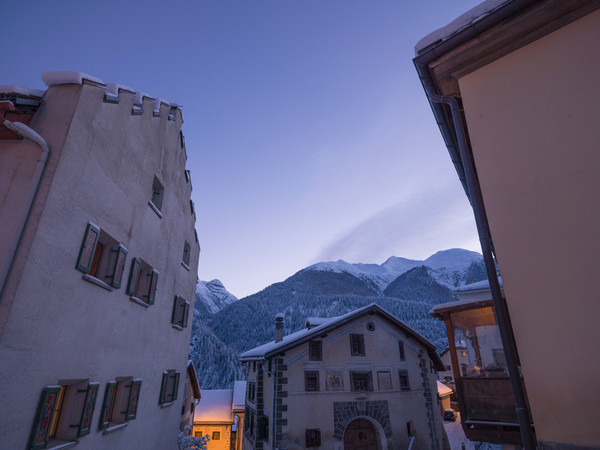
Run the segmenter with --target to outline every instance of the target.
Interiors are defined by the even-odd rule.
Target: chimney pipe
[[[279,342],[283,340],[284,330],[283,332],[284,321],[284,317],[283,313],[278,313],[275,317],[275,343]]]

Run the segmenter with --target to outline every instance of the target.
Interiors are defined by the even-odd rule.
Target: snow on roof
[[[312,328],[337,318],[337,316],[335,317],[328,318],[314,317],[310,317],[306,319],[305,326],[307,328]]]
[[[239,381],[235,381],[234,384],[233,393],[232,408],[234,411],[239,410],[243,410],[245,407],[246,385],[246,380],[241,380]]]
[[[103,81],[97,78],[87,74],[81,72],[71,71],[54,71],[52,72],[44,72],[41,77],[45,84],[49,86],[65,84],[82,84],[84,79],[90,81],[104,85]]]
[[[490,288],[488,279],[466,285],[461,287],[454,290],[454,294],[469,293],[469,292],[482,291],[489,290]],[[501,277],[497,277],[501,288],[503,288],[502,279]]]
[[[452,394],[453,390],[438,380],[437,381],[437,388],[438,394],[440,397]]]
[[[426,347],[430,357],[438,369],[443,371],[444,366],[433,345],[420,335],[377,304],[373,303],[340,316],[331,318],[320,325],[313,328],[300,330],[283,337],[283,340],[278,342],[272,341],[245,352],[240,355],[242,362],[246,361],[266,358],[307,341],[314,336],[317,336],[343,325],[348,322],[370,311],[376,312],[394,322]]]
[[[417,42],[415,46],[415,54],[417,55],[426,48],[432,45],[445,40],[460,32],[467,27],[479,21],[483,18],[513,1],[514,0],[486,0],[464,13],[449,24],[441,28],[430,33]]]
[[[479,298],[469,298],[469,299],[458,301],[454,301],[435,305],[429,312],[431,316],[442,320],[442,313],[445,310],[472,309],[479,307],[481,307],[476,304],[482,304],[484,307],[486,302],[491,304],[492,300],[491,299],[483,300]]]
[[[217,422],[233,422],[232,405],[233,389],[220,389],[218,390],[203,390],[201,401],[195,406],[194,422],[208,422],[212,423]]]
[[[46,91],[37,89],[32,89],[24,87],[11,85],[0,85],[0,94],[14,94],[41,98]]]

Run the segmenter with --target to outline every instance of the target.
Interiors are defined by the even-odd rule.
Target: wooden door
[[[377,433],[373,425],[367,419],[356,419],[349,424],[344,433],[344,450],[377,450],[379,449],[377,437]]]

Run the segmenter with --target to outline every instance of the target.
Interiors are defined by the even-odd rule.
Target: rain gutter
[[[3,262],[0,277],[0,302],[4,290],[9,273],[14,263],[16,255],[27,220],[30,214],[34,199],[38,189],[44,169],[46,165],[50,151],[49,147],[45,140],[36,132],[25,124],[18,122],[12,122],[5,119],[2,123],[5,127],[41,148],[42,152],[39,158],[34,176],[32,185],[25,203],[25,208],[19,220],[16,232],[10,245],[8,254]],[[0,109],[7,110],[14,110],[14,105],[10,102],[0,102],[2,105]]]

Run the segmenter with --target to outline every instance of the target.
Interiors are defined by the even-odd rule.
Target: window
[[[371,372],[350,372],[350,377],[351,381],[352,391],[360,392],[373,391],[372,376]]]
[[[247,392],[248,400],[252,402],[254,402],[255,401],[256,385],[254,382],[249,382],[248,385],[248,394]]]
[[[350,334],[351,356],[365,356],[364,337],[362,334]]]
[[[406,423],[407,429],[407,435],[410,437],[412,437],[414,432],[413,427],[414,429],[412,421]]]
[[[309,360],[317,361],[321,361],[322,359],[322,341],[310,341],[309,344]]]
[[[400,370],[399,373],[400,384],[400,388],[403,390],[410,390],[410,386],[408,372],[407,370]]]
[[[172,324],[178,327],[185,328],[187,327],[190,303],[180,296],[175,295],[174,301],[171,322]]]
[[[378,371],[377,374],[378,382],[378,386],[379,390],[392,390],[391,372],[389,371]]]
[[[244,433],[249,439],[253,441],[255,432],[254,428],[255,422],[255,411],[249,408],[247,406],[245,410],[244,425]]]
[[[495,365],[498,367],[503,368],[507,368],[505,353],[503,348],[492,348],[492,352]]]
[[[156,176],[154,176],[152,188],[152,192],[151,197],[149,204],[154,211],[162,218],[161,212],[164,194],[164,188],[162,184]]]
[[[177,395],[179,382],[180,374],[173,370],[168,370],[163,373],[161,385],[161,389],[159,397],[159,405],[168,405],[177,399]]]
[[[196,212],[195,214],[195,207],[194,203],[190,198],[190,208],[191,214],[195,216]]]
[[[134,258],[132,261],[131,266],[127,290],[127,294],[131,295],[134,299],[148,305],[154,304],[154,302],[159,272],[155,270],[146,262],[138,258]]]
[[[321,434],[319,429],[306,429],[305,434],[305,447],[317,447],[321,446]]]
[[[99,383],[90,383],[86,380],[60,380],[58,385],[48,386],[43,389],[42,394],[36,415],[28,449],[46,448],[48,443],[59,445],[74,441],[79,437],[89,434],[99,386]]]
[[[105,429],[125,423],[136,418],[142,380],[131,377],[119,377],[112,381],[108,381],[105,391],[100,420],[99,429]]]
[[[405,361],[405,348],[403,340],[398,342],[399,346],[399,351],[400,361]]]
[[[190,245],[186,240],[184,243],[184,247],[183,252],[182,261],[186,268],[189,270],[190,258],[190,253],[191,249]]]
[[[220,432],[218,431],[214,431],[212,434],[212,440],[220,440]]]
[[[127,249],[107,233],[95,224],[89,222],[86,229],[77,261],[76,268],[84,273],[84,279],[108,289],[111,287],[120,288],[124,269],[125,260],[127,253]]]
[[[445,369],[446,371],[450,371],[451,369],[450,365],[445,365]]]
[[[202,432],[200,431],[198,431],[194,433],[195,438],[201,438],[202,436]]]
[[[305,371],[305,391],[319,391],[319,372],[317,371]]]
[[[268,440],[269,436],[269,419],[268,417],[264,415],[260,415],[259,417],[258,415],[257,426],[257,436],[258,440]]]
[[[466,351],[461,351],[461,357],[466,357]]]

